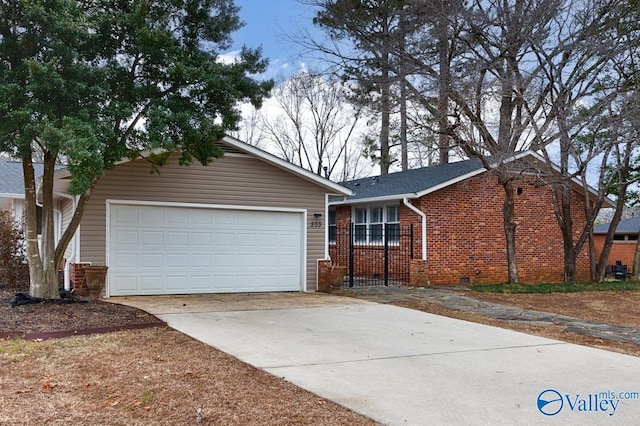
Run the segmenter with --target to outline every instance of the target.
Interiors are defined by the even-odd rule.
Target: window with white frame
[[[335,244],[337,239],[337,213],[335,208],[330,208],[328,215],[328,236],[330,244]]]
[[[367,215],[368,209],[366,208],[354,208],[354,243],[366,243],[367,241],[368,213]]]
[[[388,233],[388,240],[390,244],[399,244],[400,240],[400,227],[399,220],[400,222],[399,211],[399,205],[396,204],[392,205],[386,205],[386,222],[388,225],[386,229]]]
[[[384,244],[385,232],[388,232],[388,238],[389,244],[399,245],[399,205],[395,204],[389,204],[387,205],[375,205],[360,207],[355,207],[353,211],[354,233],[354,242],[357,244],[364,244],[368,243],[375,244]]]

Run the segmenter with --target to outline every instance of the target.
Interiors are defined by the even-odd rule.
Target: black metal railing
[[[347,275],[344,286],[355,287],[406,284],[409,280],[409,266],[413,253],[413,225],[385,224],[352,224],[345,226],[335,226],[330,233],[330,242],[331,258],[335,263],[347,266]]]

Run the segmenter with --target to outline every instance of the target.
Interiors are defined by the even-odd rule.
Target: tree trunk
[[[503,216],[506,241],[508,272],[508,283],[519,283],[516,249],[516,230],[515,215],[514,194],[512,182],[510,180],[502,181],[502,185],[505,191],[505,198],[503,206]]]
[[[438,140],[439,164],[447,164],[449,161],[449,148],[448,123],[448,111],[450,75],[449,52],[449,43],[447,37],[448,24],[444,16],[440,16],[438,23],[438,43],[437,45],[439,57],[439,65],[440,71],[438,85],[438,125],[439,129]]]
[[[619,190],[618,198],[616,201],[616,208],[608,229],[597,266],[597,272],[596,281],[601,283],[604,279],[607,262],[611,249],[615,232],[622,216],[622,212],[624,207],[624,202],[626,195],[626,185],[622,185]]]
[[[59,297],[59,283],[58,276],[59,264],[56,264],[55,257],[55,226],[54,211],[53,186],[56,158],[47,151],[44,156],[44,167],[41,186],[42,188],[42,230],[41,253],[44,278],[44,284],[46,288],[46,293],[52,296]]]
[[[593,236],[593,231],[591,230],[589,234],[588,240],[590,268],[590,276],[592,281],[597,281],[597,261],[596,257],[595,244]]]
[[[401,93],[400,102],[400,128],[401,150],[401,163],[402,171],[408,170],[408,143],[407,130],[408,126],[407,121],[407,89],[405,81],[403,76],[400,80],[400,89]]]
[[[571,211],[571,190],[567,182],[563,181],[561,189],[561,201],[562,217],[564,218],[562,226],[564,255],[564,275],[563,280],[565,283],[574,284],[577,282],[576,269],[577,251],[573,239],[573,223]]]
[[[381,117],[380,146],[380,167],[381,175],[385,175],[389,173],[390,159],[389,147],[390,129],[390,108],[391,110],[390,99],[391,95],[390,88],[390,73],[388,63],[383,62],[382,66],[381,87]],[[388,60],[388,53],[386,56],[386,60]]]
[[[633,280],[636,281],[640,281],[640,235],[637,240],[636,245],[632,267]]]
[[[59,299],[59,268],[62,262],[64,254],[78,227],[86,205],[99,178],[95,178],[89,190],[80,197],[71,220],[56,245],[54,229],[55,225],[54,214],[53,187],[55,167],[55,156],[45,153],[44,171],[41,184],[42,194],[42,249],[38,248],[36,186],[31,154],[22,158],[25,187],[25,234],[27,242],[27,253],[30,278],[30,295],[46,299]]]
[[[577,253],[573,245],[564,244],[564,282],[568,284],[577,284],[577,276],[576,269]]]
[[[46,283],[41,255],[38,243],[37,214],[35,173],[34,172],[31,153],[22,157],[23,175],[25,186],[25,196],[24,217],[26,246],[30,280],[30,287],[29,291],[31,296],[46,298],[58,298],[59,296],[56,288],[55,294],[51,293]]]

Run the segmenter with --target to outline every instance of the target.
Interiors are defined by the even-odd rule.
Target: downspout
[[[77,258],[78,249],[77,245],[79,242],[77,236],[77,229],[71,244],[71,254],[69,258],[65,263],[64,270],[64,287],[65,291],[71,291],[70,278],[70,264],[77,261],[76,256]],[[72,200],[73,204],[73,212],[75,212],[77,205],[77,197],[62,193],[56,193],[54,194],[67,199]],[[62,223],[59,231],[61,231]],[[62,214],[61,215],[61,222],[62,222]]]
[[[324,260],[330,260],[329,249],[329,222],[328,224],[329,216],[329,194],[325,194],[325,200],[324,225],[325,237],[324,235],[325,248],[324,246],[325,251]]]
[[[427,243],[426,234],[426,214],[417,208],[410,202],[408,198],[403,198],[403,204],[409,208],[421,217],[422,239],[422,260],[427,260],[427,256],[426,241]]]

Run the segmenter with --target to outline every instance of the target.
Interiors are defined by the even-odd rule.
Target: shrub
[[[17,225],[10,212],[6,211],[0,211],[0,287],[21,288],[25,287],[25,280],[28,281],[28,270],[26,262],[26,254],[24,237],[23,232]]]

